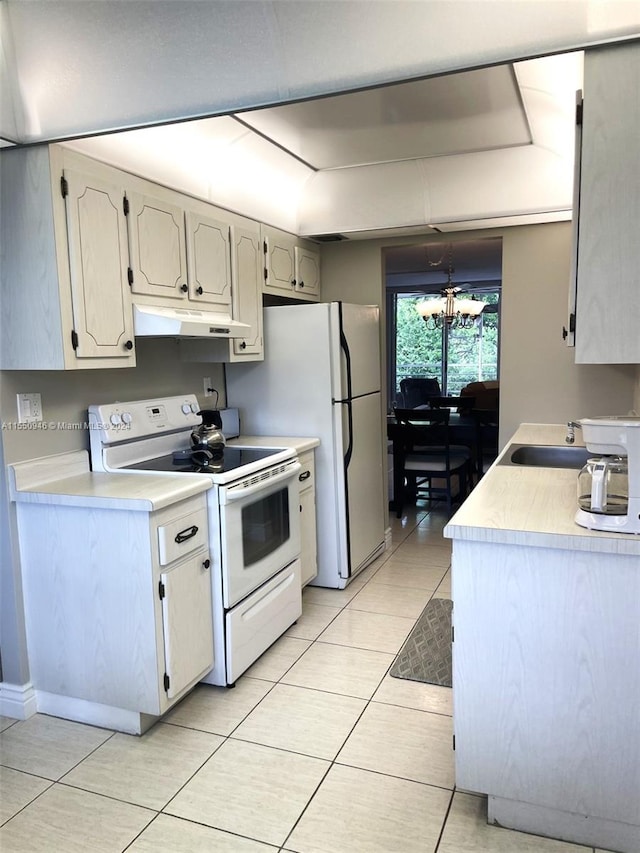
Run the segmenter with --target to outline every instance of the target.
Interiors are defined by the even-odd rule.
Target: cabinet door
[[[259,232],[235,226],[232,228],[233,260],[233,315],[234,319],[250,325],[251,329],[245,338],[233,340],[230,361],[252,360],[261,360],[263,355],[262,278],[262,258]]]
[[[213,667],[213,644],[210,561],[206,552],[179,564],[159,576],[164,588],[164,596],[162,600],[162,614],[166,673],[168,677],[167,697],[171,699]]]
[[[188,289],[186,259],[184,213],[181,207],[148,196],[132,193],[128,196],[129,204],[128,216],[130,260],[132,275],[131,291],[135,294],[142,294],[186,300]]]
[[[77,358],[119,357],[134,366],[133,323],[127,275],[128,258],[126,226],[123,205],[124,193],[118,186],[72,169],[65,169],[66,191],[65,201],[74,327],[73,341]]]
[[[320,294],[320,255],[319,251],[299,246],[295,246],[295,268],[294,285],[296,293],[300,296],[315,300],[319,300]]]
[[[640,242],[637,235],[637,224],[640,218],[640,162],[636,141],[640,133],[640,44],[631,43],[585,51],[580,202],[578,245],[576,317],[576,362],[581,363],[640,363],[640,289],[637,285],[637,273],[640,266]]]
[[[201,214],[188,211],[186,215],[187,263],[189,290],[189,298],[195,302],[205,303],[215,310],[230,314],[232,297],[230,245],[230,228],[229,224]]]
[[[294,295],[295,263],[295,248],[296,238],[289,234],[272,229],[263,228],[263,247],[265,258],[265,267],[264,292],[290,297]]]
[[[301,582],[303,586],[317,576],[317,559],[315,491],[312,487],[300,492],[301,530]]]

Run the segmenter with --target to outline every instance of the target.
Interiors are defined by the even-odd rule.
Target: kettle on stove
[[[221,457],[226,442],[222,429],[222,418],[220,412],[216,410],[202,409],[197,414],[202,417],[202,424],[193,430],[190,437],[192,446],[192,451],[206,451],[214,458]]]

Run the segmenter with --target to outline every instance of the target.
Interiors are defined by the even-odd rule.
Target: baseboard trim
[[[37,691],[37,702],[38,712],[78,722],[135,735],[142,734],[155,723],[158,717],[105,705],[81,699],[59,695],[41,691]]]
[[[624,853],[636,853],[640,848],[640,826],[597,817],[591,817],[522,802],[489,796],[488,801],[488,823],[525,832],[573,843]]]
[[[20,685],[13,684],[6,682],[0,682],[0,714],[7,717],[20,720],[24,720],[34,715],[37,711],[37,706],[36,693],[33,686],[30,682]]]
[[[384,541],[385,549],[386,551],[392,547],[392,530],[390,526],[385,529]]]

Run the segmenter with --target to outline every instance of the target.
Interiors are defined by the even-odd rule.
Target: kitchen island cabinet
[[[38,711],[139,735],[186,693],[213,667],[213,641],[210,562],[205,492],[211,485],[208,477],[89,473],[87,453],[76,452],[11,466],[12,497],[16,503],[30,669]]]
[[[637,332],[640,319],[640,291],[636,285],[637,271],[640,266],[640,243],[637,238],[637,223],[640,218],[640,160],[635,142],[640,134],[640,44],[634,42],[590,49],[585,52],[583,108],[582,112],[579,211],[574,220],[577,233],[577,274],[575,304],[575,355],[577,363],[592,364],[640,363],[640,337]]]
[[[512,828],[625,853],[636,853],[640,848],[640,730],[637,710],[640,705],[640,570],[640,542],[639,537],[586,530],[575,524],[577,470],[503,465],[511,450],[506,449],[443,531],[453,540],[452,587],[454,606],[453,680],[456,786],[489,795],[489,821]],[[563,427],[523,425],[513,438],[515,444],[564,444]]]
[[[128,257],[123,184],[114,170],[57,146],[4,151],[0,161],[3,210],[12,211],[1,220],[1,237],[4,279],[0,365],[3,369],[53,370],[136,366],[132,311],[128,282]]]

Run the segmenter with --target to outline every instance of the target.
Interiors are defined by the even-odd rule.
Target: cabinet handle
[[[176,544],[180,544],[195,536],[197,534],[199,527],[193,524],[192,526],[183,530],[176,534],[175,539]]]
[[[311,474],[310,470],[306,470],[299,475],[299,481],[303,481],[307,479],[311,476]]]
[[[125,349],[129,350],[129,351],[133,349],[134,345],[132,341],[131,340],[127,340],[124,345]]]
[[[182,284],[180,288],[181,292],[186,293],[188,290],[188,285],[186,284]]]
[[[296,279],[294,278],[291,283],[294,289],[297,283]]]
[[[243,340],[239,345],[240,349],[246,349],[247,346],[246,341]]]
[[[210,567],[211,563],[210,559],[205,559],[202,564],[205,570],[208,570]]]
[[[304,287],[304,282],[302,281],[299,282],[299,287],[302,288]]]
[[[196,289],[196,293],[199,295],[202,295],[204,291],[203,290],[202,286],[200,286]]]

